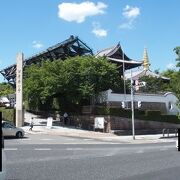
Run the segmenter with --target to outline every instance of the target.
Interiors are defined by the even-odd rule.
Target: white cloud
[[[43,46],[43,44],[37,41],[33,41],[32,43],[32,47],[38,49],[42,48]]]
[[[58,14],[59,18],[61,18],[69,22],[76,21],[74,22],[80,23],[84,22],[86,18],[86,17],[90,16],[94,16],[99,14],[103,14],[106,12],[103,10],[107,8],[107,5],[101,2],[99,2],[96,4],[92,2],[88,1],[86,1],[79,4],[77,3],[62,3],[58,5],[58,10],[59,8]]]
[[[120,25],[119,28],[124,29],[132,29],[135,21],[136,19],[140,14],[140,8],[136,7],[132,7],[128,5],[125,5],[127,6],[123,9],[123,13],[122,14],[125,20],[125,22]]]
[[[100,24],[96,22],[93,23],[93,27],[92,34],[93,32],[96,36],[97,37],[106,37],[107,35],[107,30],[101,28]]]
[[[168,65],[166,66],[168,69],[172,69],[176,68],[176,65],[172,63],[168,63],[170,64],[166,64]]]
[[[127,6],[123,9],[123,13],[122,13],[125,18],[129,19],[133,19],[140,15],[140,9],[137,7],[130,7],[129,5],[125,5]]]

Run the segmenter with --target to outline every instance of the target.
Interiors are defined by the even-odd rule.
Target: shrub
[[[0,111],[2,112],[2,119],[8,121],[13,122],[11,123],[15,123],[15,109],[11,108],[0,107]]]

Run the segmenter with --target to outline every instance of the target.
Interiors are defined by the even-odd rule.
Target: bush
[[[96,115],[107,115],[107,111],[106,106],[101,106],[103,107],[95,107],[94,112]]]
[[[147,110],[144,115],[142,114],[143,115],[139,115],[137,116],[135,112],[135,117],[138,119],[150,121],[164,122],[171,123],[179,124],[180,122],[180,121],[176,115],[162,115],[160,111],[157,111]]]
[[[180,123],[180,119],[178,119],[178,116],[174,115],[161,115],[161,119],[159,119],[163,122],[174,123],[179,124]]]
[[[2,112],[2,119],[8,121],[13,122],[11,123],[15,123],[15,109],[12,108],[0,107],[0,111]]]
[[[111,108],[110,111],[110,115],[115,116],[125,117],[130,118],[131,116],[131,110],[127,109],[117,108]]]
[[[156,117],[161,115],[161,111],[159,110],[146,110],[146,116],[152,117]]]

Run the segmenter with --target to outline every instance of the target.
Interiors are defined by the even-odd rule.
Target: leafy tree
[[[24,89],[25,97],[31,107],[37,108],[44,104],[45,105],[51,106],[53,97],[57,99],[61,108],[63,106],[77,105],[81,105],[82,102],[89,100],[90,97],[98,95],[99,92],[106,90],[110,88],[118,89],[121,85],[121,79],[118,70],[117,66],[109,62],[103,58],[97,58],[90,56],[83,57],[70,58],[64,61],[60,60],[51,62],[51,61],[42,62],[41,66],[37,65],[33,65],[27,68],[25,71]]]
[[[180,79],[180,70],[179,68],[178,75],[178,79],[177,80],[178,84],[177,88],[178,90],[177,95],[179,99],[178,106],[180,110],[180,81],[179,83]],[[179,46],[175,48],[174,49],[174,50],[178,57],[177,56],[176,61],[178,61],[176,67],[180,67],[180,46]],[[180,120],[180,112],[178,116],[179,118]]]
[[[180,73],[177,71],[172,69],[168,69],[159,74],[165,77],[170,78],[170,80],[169,82],[164,80],[165,79],[160,78],[144,76],[145,77],[140,78],[140,81],[144,81],[146,82],[146,86],[145,87],[141,87],[140,90],[142,92],[156,93],[161,92],[173,92],[180,100],[180,80],[179,82],[180,77]]]
[[[180,73],[178,71],[171,69],[167,69],[167,70],[161,73],[161,75],[166,76],[164,77],[169,77],[170,79],[170,83],[166,85],[166,91],[168,91],[173,92],[180,100],[180,80],[179,82],[180,78]]]
[[[14,94],[15,93],[15,89],[13,89],[11,85],[5,82],[1,83],[0,84],[0,96],[7,96],[9,94]]]
[[[178,57],[177,56],[176,61],[178,61],[176,66],[179,67],[180,67],[180,46],[179,46],[175,48],[174,49],[174,50]]]
[[[162,78],[158,78],[149,76],[144,76],[140,78],[140,81],[142,81],[146,82],[146,86],[140,88],[140,91],[143,92],[153,93],[164,92],[166,88],[166,84],[167,84]]]
[[[155,72],[153,73],[160,74],[160,70],[158,69],[157,69],[153,71]]]

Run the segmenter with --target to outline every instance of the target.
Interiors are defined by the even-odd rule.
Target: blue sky
[[[170,67],[172,68],[176,63],[175,59],[176,57],[173,48],[180,45],[180,25],[179,21],[180,17],[180,13],[179,9],[180,5],[180,0],[160,0],[156,1],[144,0],[102,0],[98,1],[94,0],[86,1],[75,0],[71,1],[53,0],[0,0],[0,70],[15,63],[16,54],[19,52],[23,52],[26,58],[27,58],[37,53],[66,39],[71,35],[77,36],[93,49],[94,53],[98,51],[112,46],[120,42],[125,52],[131,59],[142,60],[144,47],[147,47],[152,70],[158,69],[162,71]],[[4,81],[3,77],[0,75],[0,82]]]

